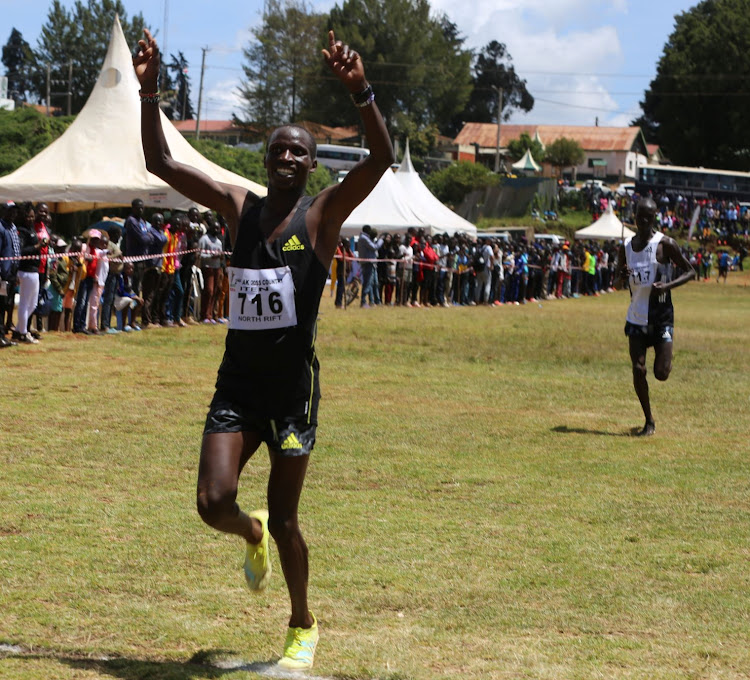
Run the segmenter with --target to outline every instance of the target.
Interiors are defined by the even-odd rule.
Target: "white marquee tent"
[[[409,227],[419,228],[426,226],[411,208],[411,202],[399,184],[393,172],[389,169],[384,174],[369,196],[358,206],[354,210],[345,221],[341,230],[341,235],[347,237],[360,234],[363,225],[370,225],[379,232],[398,233],[405,233]]]
[[[601,217],[590,226],[575,231],[575,239],[594,239],[601,240],[631,238],[636,233],[624,226],[617,216],[616,217],[610,204],[607,209]]]
[[[132,60],[119,20],[115,17],[109,48],[96,84],[83,109],[62,136],[14,172],[0,179],[0,200],[46,201],[54,212],[61,213],[115,206],[129,206],[133,198],[141,198],[147,206],[174,209],[186,209],[195,204],[147,171],[141,145],[139,85],[132,66]],[[261,196],[267,194],[264,187],[208,161],[191,146],[162,113],[162,124],[173,158],[197,168],[219,181],[243,186]]]
[[[474,225],[452,211],[433,195],[423,182],[414,168],[410,158],[409,146],[407,141],[405,153],[399,169],[395,175],[409,201],[409,205],[422,222],[430,228],[431,233],[436,234],[448,233],[450,235],[461,232],[475,239],[478,231]]]
[[[523,157],[511,165],[513,169],[526,172],[540,172],[542,168],[534,159],[529,148],[527,149]]]

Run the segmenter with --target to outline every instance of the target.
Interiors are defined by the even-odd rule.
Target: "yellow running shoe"
[[[312,614],[313,624],[311,628],[289,627],[285,643],[283,656],[278,663],[279,667],[290,670],[301,670],[310,669],[313,665],[315,651],[319,638],[319,634],[317,621]]]
[[[248,585],[251,590],[262,590],[266,586],[272,571],[269,553],[269,539],[268,522],[269,514],[267,510],[257,510],[249,513],[250,517],[260,521],[263,533],[261,540],[258,544],[247,543],[246,554],[244,564],[244,573]]]

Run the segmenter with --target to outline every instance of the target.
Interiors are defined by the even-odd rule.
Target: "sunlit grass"
[[[676,291],[675,367],[667,384],[650,380],[657,435],[646,442],[629,436],[643,418],[632,388],[624,328],[626,294],[499,308],[335,310],[326,289],[321,307],[318,348],[322,364],[321,422],[300,511],[311,554],[310,599],[323,631],[314,673],[326,677],[430,680],[434,678],[746,678],[750,667],[750,415],[750,365],[747,347],[750,324],[750,277],[732,273],[729,286],[696,282]],[[27,680],[43,678],[219,678],[229,673],[208,664],[210,658],[270,661],[280,653],[289,608],[279,568],[267,592],[255,597],[243,586],[241,545],[203,525],[193,509],[200,434],[224,344],[220,328],[195,327],[98,338],[47,335],[40,345],[4,350],[0,356],[4,396],[0,432],[0,644],[15,646],[0,654],[0,677]],[[262,505],[269,462],[264,454],[251,461],[241,481],[240,501],[248,509]],[[228,677],[257,677],[240,669]]]

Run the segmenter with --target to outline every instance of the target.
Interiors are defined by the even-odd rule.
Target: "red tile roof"
[[[360,133],[357,127],[334,127],[328,126],[312,121],[302,121],[297,124],[308,130],[313,136],[317,142],[325,142],[329,140],[338,141],[355,137]]]
[[[521,133],[526,132],[533,138],[536,132],[545,146],[562,137],[576,140],[585,151],[628,151],[632,149],[637,138],[641,133],[638,126],[624,128],[616,127],[549,125],[520,125],[502,124],[500,146],[506,149],[509,142],[520,137]],[[497,125],[489,123],[466,123],[455,140],[455,144],[471,144],[476,143],[481,147],[496,147]]]
[[[227,132],[241,132],[242,128],[238,127],[230,120],[200,120],[200,131],[208,133]],[[172,121],[173,125],[181,132],[194,132],[196,128],[196,120],[179,120],[177,121]]]

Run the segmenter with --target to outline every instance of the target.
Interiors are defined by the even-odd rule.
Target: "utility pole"
[[[68,65],[68,77],[67,100],[67,115],[70,116],[72,115],[72,87],[73,67],[73,63],[71,58]]]
[[[497,93],[498,97],[497,112],[497,125],[496,146],[495,155],[494,172],[499,174],[500,168],[500,149],[501,127],[501,121],[503,94],[503,89],[495,86],[491,86]]]
[[[196,133],[195,138],[200,139],[200,123],[202,103],[203,86],[205,66],[205,62],[206,52],[208,51],[208,47],[202,47],[202,59],[200,81],[199,87],[198,108],[196,118]]]
[[[50,80],[51,76],[51,66],[48,62],[46,69],[46,114],[48,118],[50,115],[50,100],[51,94],[50,90],[51,84]]]
[[[161,68],[159,89],[164,90],[166,87],[166,78],[168,65],[166,61],[168,52],[167,51],[168,24],[169,8],[169,0],[164,0],[163,34],[161,50],[165,60],[161,64]]]

